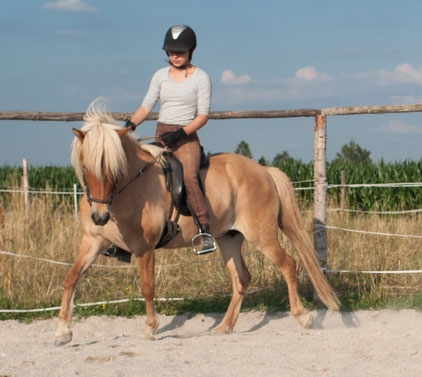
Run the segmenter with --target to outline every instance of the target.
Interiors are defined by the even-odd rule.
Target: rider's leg
[[[201,247],[197,254],[204,254],[216,250],[216,245],[211,233],[209,223],[209,216],[204,195],[200,188],[199,183],[198,176],[200,164],[200,158],[201,154],[199,140],[189,140],[176,147],[173,152],[183,165],[183,176],[187,195],[187,199],[190,209],[194,212],[193,216],[195,216],[198,221],[199,233],[204,234],[201,238]]]

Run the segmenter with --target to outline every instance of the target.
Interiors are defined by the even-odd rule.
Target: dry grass
[[[5,223],[0,235],[0,250],[64,262],[74,262],[78,250],[80,237],[79,226],[75,220],[72,207],[51,197],[32,197],[29,215],[25,213],[20,196],[15,194],[4,211]],[[407,270],[422,269],[422,239],[377,236],[328,230],[328,269],[367,270]],[[193,299],[230,294],[231,286],[230,278],[217,252],[205,257],[194,256],[190,249],[157,250],[156,267],[157,297],[181,297]],[[69,267],[23,258],[0,255],[0,308],[30,308],[54,306],[59,304],[61,299],[64,277]],[[329,274],[331,281],[346,300],[365,300],[370,303],[389,297],[403,296],[408,297],[422,288],[422,274],[396,275],[364,275],[358,274]],[[93,267],[83,276],[77,288],[76,302],[90,302],[99,300],[140,297],[140,282],[136,268],[121,269],[98,267]],[[352,216],[329,212],[328,225],[379,232],[420,235],[420,219],[417,215],[407,216]],[[268,288],[272,290],[285,290],[281,274],[259,253],[249,244],[245,242],[243,253],[252,277],[251,288]],[[108,266],[124,266],[119,262],[100,256],[96,263]],[[312,228],[312,212],[304,211],[304,220],[309,233]],[[288,240],[280,235],[281,242],[288,252],[295,255]],[[307,280],[302,278],[301,285],[306,292]],[[303,268],[299,263],[299,273],[304,273]]]

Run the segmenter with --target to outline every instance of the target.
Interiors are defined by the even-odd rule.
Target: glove
[[[135,130],[137,126],[131,121],[129,120],[125,123],[125,127],[127,128],[131,128],[132,131],[136,131]]]
[[[160,135],[160,138],[166,146],[170,147],[174,146],[174,145],[185,137],[187,136],[187,135],[183,128],[179,128],[178,130],[174,131],[169,131],[164,133]]]

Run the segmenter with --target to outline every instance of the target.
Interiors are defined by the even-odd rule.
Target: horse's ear
[[[75,135],[80,141],[81,142],[83,142],[83,140],[85,136],[85,132],[82,131],[74,128],[72,128],[73,131]]]
[[[118,134],[120,138],[122,138],[131,130],[128,126],[128,128],[124,128],[117,131]]]

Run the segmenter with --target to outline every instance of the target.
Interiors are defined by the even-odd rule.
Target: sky
[[[144,1],[140,0],[0,0],[0,111],[84,112],[95,98],[104,97],[109,100],[112,112],[134,112],[142,101],[154,71],[167,65],[162,47],[165,31],[174,24],[187,24],[195,30],[198,42],[192,63],[207,72],[212,82],[212,111],[245,110],[280,110],[350,106],[396,105],[422,103],[422,2],[418,0],[354,0],[285,0]],[[211,120],[198,132],[206,152],[233,152],[241,140],[247,142],[256,161],[263,155],[269,162],[279,153],[286,151],[293,157],[308,162],[313,158],[313,118]],[[388,161],[417,160],[422,159],[422,113],[403,114],[336,116],[327,118],[327,160],[333,159],[343,146],[352,140],[371,152],[371,159]],[[32,165],[70,165],[71,127],[81,128],[82,122],[0,121],[0,164],[21,165],[23,157]],[[154,135],[155,121],[146,121],[136,130],[139,136]]]

